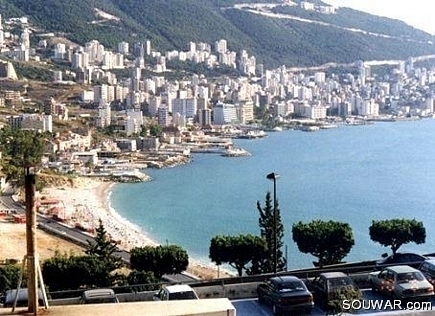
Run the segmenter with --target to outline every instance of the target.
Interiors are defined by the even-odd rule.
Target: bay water
[[[347,126],[313,132],[305,132],[293,130],[271,133],[266,138],[251,140],[234,140],[235,145],[248,150],[253,156],[232,158],[211,154],[194,154],[192,163],[172,168],[143,170],[154,179],[147,183],[115,184],[110,197],[111,206],[122,216],[142,229],[145,234],[158,243],[180,245],[188,252],[189,257],[210,263],[208,256],[210,239],[219,234],[237,235],[250,233],[259,235],[257,201],[264,205],[265,196],[268,191],[273,195],[273,183],[265,177],[272,172],[280,174],[276,186],[277,197],[285,230],[284,243],[287,249],[288,269],[311,267],[315,257],[300,252],[292,239],[291,232],[292,225],[299,221],[307,222],[316,219],[341,221],[349,223],[354,233],[355,245],[345,260],[347,262],[380,258],[381,254],[391,251],[370,240],[369,229],[372,220],[399,218],[416,219],[423,222],[427,231],[426,243],[421,245],[411,243],[402,247],[399,251],[435,252],[435,120],[430,119],[413,121],[379,122],[371,125]]]

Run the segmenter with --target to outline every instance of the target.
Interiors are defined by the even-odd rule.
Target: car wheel
[[[274,304],[273,303],[272,308],[273,314],[277,316],[281,315],[281,310]]]
[[[258,298],[258,303],[260,304],[264,304],[265,302],[265,301],[263,297],[259,295]]]

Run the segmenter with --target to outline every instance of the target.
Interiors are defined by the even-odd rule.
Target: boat
[[[309,125],[311,126],[305,125],[300,127],[300,130],[308,132],[312,132],[320,130],[320,127],[315,125]]]
[[[248,156],[252,155],[249,152],[242,148],[238,148],[234,147],[232,148],[227,148],[222,154],[222,156],[229,157],[239,157]]]
[[[237,138],[246,139],[253,139],[262,138],[268,135],[262,130],[250,130],[243,134],[237,136]]]
[[[328,129],[337,128],[338,126],[339,125],[331,124],[324,124],[319,127],[322,129]]]

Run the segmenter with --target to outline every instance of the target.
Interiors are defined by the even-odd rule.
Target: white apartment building
[[[73,69],[83,68],[83,57],[81,53],[75,52],[72,56],[71,65]]]
[[[309,106],[305,107],[305,116],[311,119],[323,119],[327,117],[327,107],[325,106],[319,105],[315,105],[313,106]]]
[[[178,113],[186,117],[187,118],[194,118],[197,112],[197,98],[178,98],[172,100],[172,112],[173,114]]]
[[[106,103],[102,100],[101,99],[99,105],[98,110],[98,114],[97,127],[99,127],[103,128],[110,125],[111,123],[111,108],[109,103]]]
[[[115,90],[114,86],[109,85],[105,84],[101,84],[103,85],[94,86],[94,103],[99,103],[101,99],[105,103],[109,103],[115,100]]]
[[[213,108],[213,123],[217,125],[225,125],[234,123],[238,123],[237,110],[236,106],[232,104],[221,103],[217,103]]]
[[[54,58],[59,59],[63,59],[65,57],[66,53],[66,48],[65,44],[61,43],[57,43],[55,46],[54,51]]]
[[[227,41],[225,39],[221,39],[221,40],[215,42],[215,50],[218,54],[219,53],[225,54],[227,51]]]
[[[91,63],[97,63],[102,62],[105,51],[105,49],[103,45],[98,42],[100,41],[94,40],[91,41],[86,43],[85,46],[84,51],[88,53],[89,55],[89,59]]]
[[[118,52],[121,54],[128,54],[129,52],[129,43],[127,42],[121,41],[123,42],[118,43]]]
[[[243,124],[248,123],[254,121],[254,105],[253,101],[248,101],[240,104],[236,106],[237,112],[237,117],[239,122]]]
[[[358,115],[376,117],[374,116],[379,116],[379,104],[374,102],[373,98],[369,100],[363,100],[363,101],[358,109]]]

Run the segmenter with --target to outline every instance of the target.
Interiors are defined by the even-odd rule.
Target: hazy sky
[[[324,2],[344,7],[348,7],[373,14],[398,19],[403,21],[410,25],[423,30],[431,34],[435,35],[435,0],[324,0]]]

